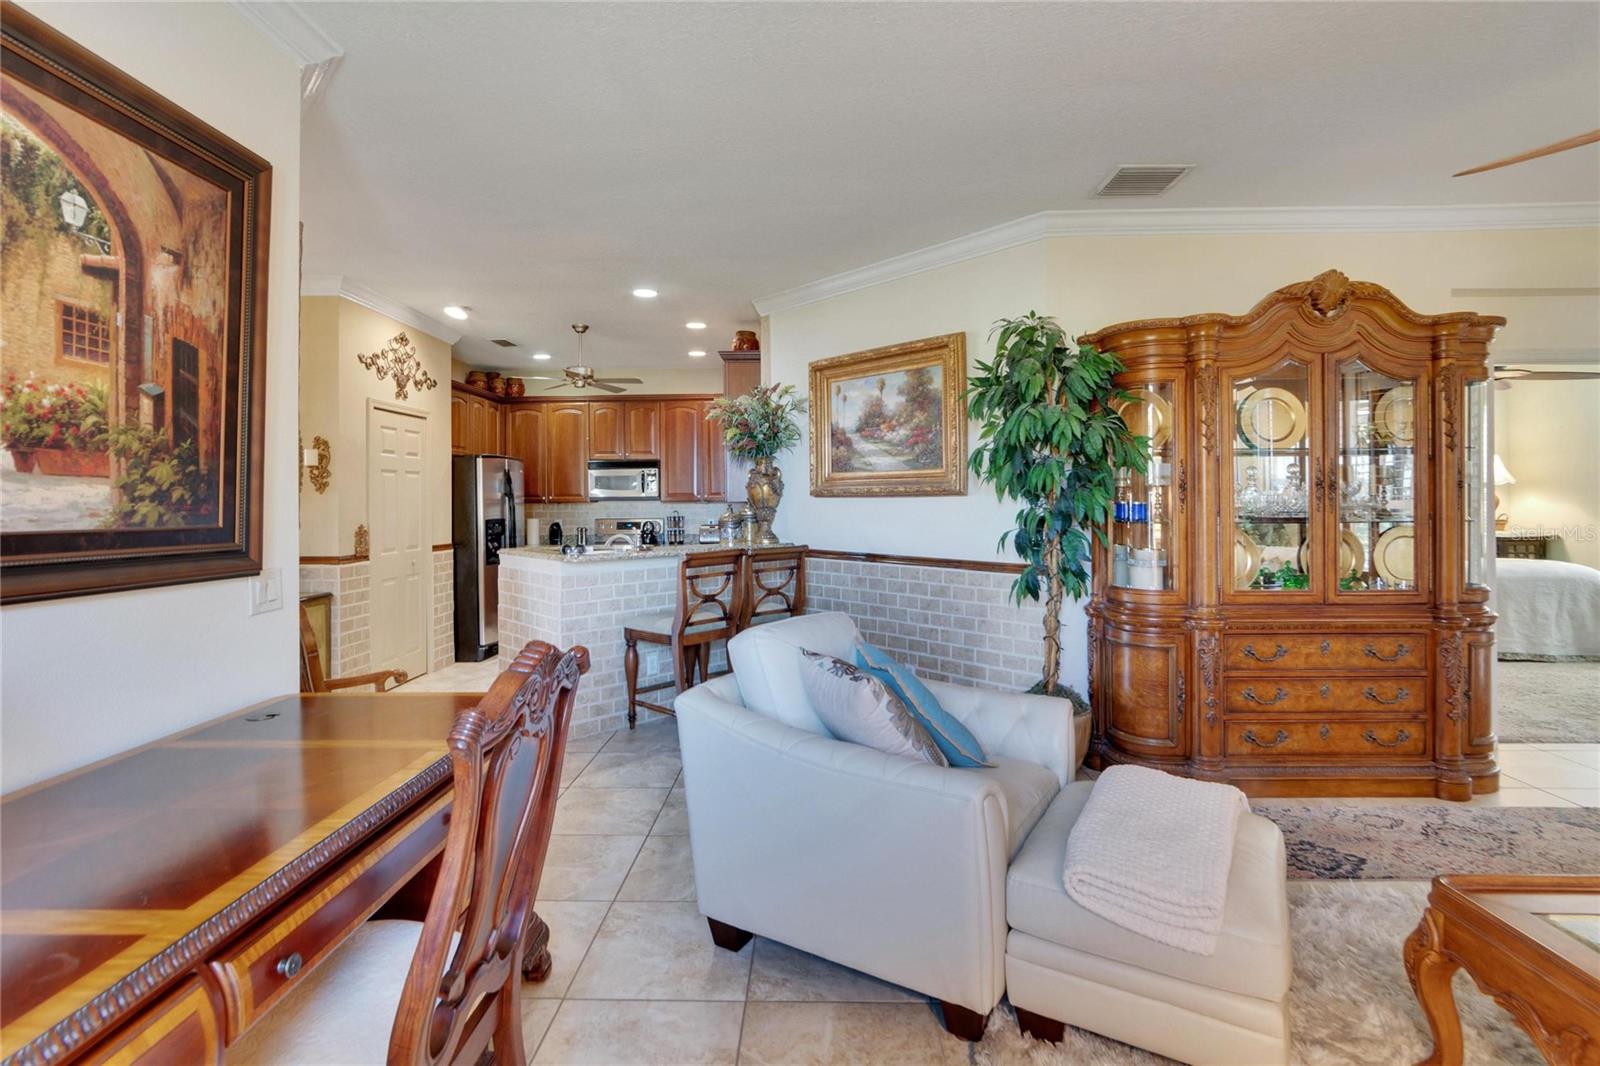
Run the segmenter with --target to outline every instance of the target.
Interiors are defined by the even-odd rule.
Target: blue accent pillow
[[[943,708],[937,699],[910,669],[898,663],[882,650],[869,644],[861,643],[856,648],[856,664],[878,678],[902,701],[910,712],[926,729],[952,767],[992,767],[978,741],[962,723]]]

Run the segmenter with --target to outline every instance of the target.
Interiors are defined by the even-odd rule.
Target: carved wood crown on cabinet
[[[1209,314],[1121,323],[1079,338],[1118,355],[1126,367],[1118,383],[1142,397],[1158,464],[1128,479],[1129,521],[1112,522],[1112,548],[1096,543],[1095,585],[1089,608],[1094,737],[1089,757],[1092,767],[1129,762],[1238,785],[1254,795],[1432,795],[1460,801],[1498,788],[1488,674],[1493,655],[1492,623],[1479,560],[1493,545],[1484,466],[1489,341],[1504,319],[1465,312],[1426,316],[1406,307],[1385,288],[1332,271],[1271,293],[1245,315]]]
[[[714,395],[633,396],[599,400],[560,398],[506,398],[454,381],[452,385],[452,451],[458,454],[506,454],[524,461],[525,494],[529,502],[579,503],[588,501],[587,465],[590,460],[635,460],[659,462],[662,470],[661,495],[662,502],[722,502],[726,497],[726,457],[718,424],[705,419]]]

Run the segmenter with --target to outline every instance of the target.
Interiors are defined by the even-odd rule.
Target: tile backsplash
[[[553,520],[561,524],[564,536],[571,538],[579,525],[588,527],[592,536],[597,518],[652,520],[662,524],[667,515],[675,511],[685,515],[685,526],[692,544],[698,525],[715,521],[728,506],[723,503],[667,503],[656,500],[630,500],[626,501],[605,501],[574,504],[529,504],[525,509],[530,531],[537,535],[538,543],[546,544],[548,527]]]

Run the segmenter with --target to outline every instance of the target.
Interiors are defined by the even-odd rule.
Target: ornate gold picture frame
[[[816,361],[810,364],[811,496],[923,496],[965,495],[967,468],[966,362],[964,333],[953,333]]]

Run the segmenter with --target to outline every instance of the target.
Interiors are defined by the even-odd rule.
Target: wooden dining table
[[[281,696],[4,797],[0,802],[0,1050],[9,1065],[78,1062],[211,1063],[368,917],[422,917],[445,838],[451,793],[445,741],[456,714],[482,698],[478,694],[391,693]]]

